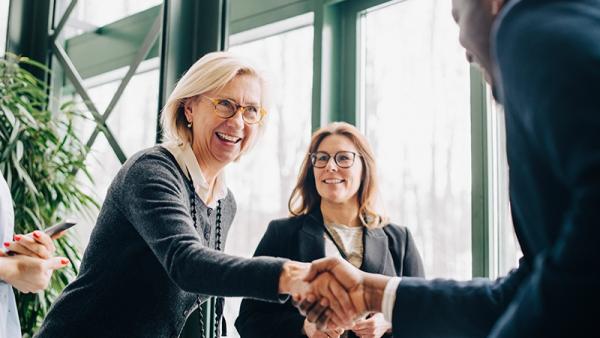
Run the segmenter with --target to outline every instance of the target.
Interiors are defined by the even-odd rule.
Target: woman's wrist
[[[2,256],[0,256],[0,281],[4,281],[6,278],[5,274],[6,274],[7,267],[6,264],[7,264],[6,257]]]
[[[5,256],[0,256],[0,280],[10,284],[7,280],[10,280],[12,275],[14,275],[14,271],[16,267],[15,262],[10,259],[9,257]]]
[[[281,294],[290,294],[301,293],[306,290],[307,283],[303,281],[304,277],[305,277],[308,270],[309,265],[305,263],[302,263],[294,261],[286,261],[283,265],[279,278],[278,291]]]

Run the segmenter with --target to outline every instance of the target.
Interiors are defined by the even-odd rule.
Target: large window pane
[[[67,100],[75,100],[83,114],[75,123],[80,138],[91,146],[91,152],[86,160],[94,184],[86,188],[90,195],[94,196],[102,205],[108,186],[121,166],[121,162],[138,151],[155,143],[158,106],[159,60],[155,58],[145,60],[135,69],[135,73],[120,93],[116,93],[131,66],[125,63],[119,63],[119,69],[107,66],[91,75],[83,69],[79,69],[80,64],[69,59],[83,79],[83,83],[74,84],[68,70],[59,58],[55,56],[53,64],[53,91]],[[57,40],[69,52],[68,44],[71,39],[86,32],[94,31],[100,27],[160,4],[162,0],[130,0],[120,1],[108,10],[105,2],[96,0],[77,1]],[[80,224],[77,228],[82,247],[86,246],[97,216],[97,211],[87,215],[74,215]],[[55,25],[61,20],[66,10],[74,2],[67,0],[58,0],[55,4]],[[86,56],[86,61],[96,65],[102,65],[101,59],[107,55],[95,53]],[[106,128],[99,132],[96,128],[98,124],[92,110],[96,110],[106,124]],[[141,48],[141,42],[125,39],[135,48]],[[107,108],[116,96],[116,105],[107,112]],[[78,87],[83,87],[88,98],[77,90]],[[134,61],[133,55],[127,55],[129,63]]]
[[[109,127],[122,148],[126,156],[129,157],[138,151],[154,144],[156,139],[156,133],[158,110],[158,89],[159,79],[158,58],[143,62],[140,71],[132,78],[119,101],[107,121]],[[103,95],[105,100],[111,98],[120,83],[120,80],[102,86],[106,90]],[[94,88],[92,95],[94,95],[99,88]]]
[[[128,84],[119,100],[107,119],[108,128],[127,158],[143,148],[151,147],[155,142],[158,104],[158,84],[159,80],[158,59],[154,58],[143,62]],[[113,148],[108,141],[104,133],[100,132],[92,144],[91,152],[86,161],[90,173],[95,183],[91,186],[86,186],[86,191],[102,204],[109,185],[121,166]],[[128,69],[124,68],[90,78],[85,80],[83,84],[99,113],[103,115]],[[79,96],[75,94],[75,99],[84,112],[85,118],[79,118],[77,125],[82,141],[87,142],[94,131],[96,123]],[[74,216],[79,220],[78,233],[82,249],[86,246],[97,216],[97,211],[89,215],[80,215]]]
[[[92,185],[80,172],[78,175],[78,180],[82,186],[82,190],[95,198],[101,205],[104,200],[108,187],[120,168],[121,164],[109,144],[105,136],[101,133],[91,148],[85,162],[88,169],[94,181]],[[83,213],[78,213],[69,218],[76,220],[79,224],[72,229],[76,234],[78,248],[83,252],[87,246],[89,239],[97,218],[99,210],[90,210],[89,212]]]
[[[312,63],[313,27],[308,26],[254,41],[234,46],[230,50],[254,60],[258,66],[268,70],[267,77],[270,83],[272,101],[264,132],[255,147],[237,163],[231,164],[227,169],[227,182],[234,194],[238,205],[237,214],[227,241],[226,252],[248,257],[252,255],[270,220],[287,216],[287,202],[310,138],[311,114]],[[226,314],[230,337],[239,337],[233,326],[241,299],[227,299]]]
[[[362,114],[359,120],[374,148],[378,161],[381,180],[381,195],[385,211],[392,221],[409,227],[412,231],[424,260],[427,277],[450,277],[465,279],[471,277],[471,191],[469,66],[465,60],[464,51],[458,43],[458,29],[451,17],[451,1],[433,1],[407,0],[396,4],[366,11],[360,16],[361,38],[361,98]]]

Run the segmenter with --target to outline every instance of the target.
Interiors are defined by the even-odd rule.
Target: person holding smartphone
[[[0,303],[0,337],[12,338],[21,337],[20,327],[14,294],[13,293],[12,286],[25,293],[39,291],[46,288],[54,270],[66,266],[69,261],[63,257],[53,257],[55,249],[50,236],[38,230],[26,235],[13,235],[14,215],[12,200],[9,188],[4,178],[0,172],[0,237],[5,251],[0,251]],[[13,253],[8,256],[8,252]]]

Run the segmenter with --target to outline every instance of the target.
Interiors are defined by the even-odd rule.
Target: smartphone
[[[44,231],[47,235],[51,237],[57,234],[70,228],[76,224],[76,222],[66,221],[64,221],[44,229]]]

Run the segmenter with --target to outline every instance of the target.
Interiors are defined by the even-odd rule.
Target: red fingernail
[[[65,265],[69,263],[69,260],[65,258],[64,258],[60,260],[61,264]]]
[[[39,239],[41,236],[39,232],[40,231],[35,231],[34,230],[33,235],[36,239]]]
[[[21,239],[21,235],[14,235],[13,237],[15,241],[19,241]]]
[[[3,243],[5,247],[9,247],[10,245],[10,243],[9,242],[5,242]]]

